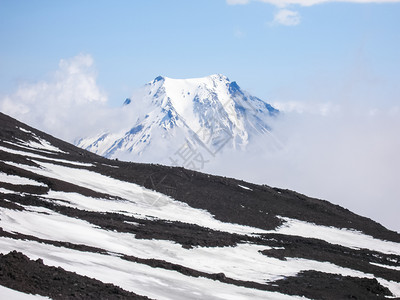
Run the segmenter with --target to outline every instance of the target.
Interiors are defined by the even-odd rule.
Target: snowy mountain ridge
[[[249,94],[241,89],[236,82],[232,82],[224,75],[217,74],[201,78],[183,79],[175,79],[159,76],[144,86],[131,97],[125,100],[122,110],[123,118],[128,118],[133,121],[131,126],[122,128],[116,132],[105,131],[93,137],[81,139],[77,142],[77,146],[109,158],[119,158],[131,160],[145,152],[161,148],[165,149],[172,144],[176,149],[177,145],[186,145],[191,148],[201,148],[214,157],[224,146],[234,149],[244,150],[254,136],[268,133],[270,129],[269,123],[271,119],[278,114],[278,110],[262,100]]]

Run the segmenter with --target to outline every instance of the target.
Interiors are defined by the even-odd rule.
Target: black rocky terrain
[[[131,292],[128,292],[111,284],[104,284],[103,282],[67,271],[59,267],[53,267],[45,265],[41,259],[35,261],[30,259],[26,256],[19,252],[14,251],[4,255],[0,253],[0,283],[6,287],[30,294],[34,294],[51,297],[53,299],[131,299],[144,300],[149,298],[137,295]]]
[[[20,167],[22,165],[40,167],[35,161],[53,161],[62,166],[85,169],[123,181],[134,183],[159,192],[187,204],[191,207],[208,211],[219,221],[249,226],[266,230],[273,230],[285,223],[285,217],[320,225],[355,230],[378,239],[400,243],[400,235],[367,218],[355,214],[346,209],[323,200],[311,198],[292,191],[253,184],[230,178],[209,175],[176,167],[131,163],[105,159],[41,132],[0,113],[0,146],[9,150],[0,149],[0,172],[33,180],[44,185],[16,184],[0,181],[0,188],[14,193],[0,193],[0,208],[25,212],[28,207],[44,208],[67,217],[83,220],[104,230],[135,235],[135,239],[141,239],[173,241],[185,249],[197,247],[233,247],[245,243],[265,246],[265,250],[260,251],[263,255],[284,261],[291,258],[307,259],[320,262],[328,262],[334,265],[370,274],[374,277],[400,284],[400,256],[367,249],[355,249],[314,238],[310,238],[273,233],[250,235],[223,232],[194,224],[153,218],[142,218],[114,212],[99,212],[80,209],[42,198],[50,191],[76,193],[89,197],[123,201],[111,194],[103,193],[59,179],[44,176]],[[266,291],[275,291],[283,294],[303,296],[314,299],[381,299],[392,295],[391,291],[375,279],[346,276],[310,270],[275,281],[262,283],[232,278],[222,272],[206,272],[163,260],[138,257],[121,253],[113,253],[123,260],[137,263],[159,269],[170,270],[192,278],[201,277],[232,285]],[[0,284],[19,291],[47,296],[56,299],[147,299],[107,283],[43,264],[41,260],[32,260],[23,254],[15,251],[0,256]],[[0,237],[17,241],[33,241],[61,248],[108,255],[108,250],[81,244],[40,238],[32,235],[7,231],[0,228]],[[22,147],[19,141],[34,141],[37,136],[64,152],[46,152],[31,148]],[[16,152],[22,150],[40,156],[34,159]],[[85,165],[68,164],[68,161],[89,164]],[[248,187],[244,190],[240,185]]]

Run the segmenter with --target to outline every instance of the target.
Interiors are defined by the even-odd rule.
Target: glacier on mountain
[[[235,81],[231,82],[225,75],[217,74],[201,78],[183,79],[175,79],[159,76],[145,85],[130,98],[126,99],[121,108],[121,119],[127,119],[131,122],[129,127],[121,124],[121,129],[111,131],[107,129],[95,136],[78,140],[76,144],[80,147],[109,158],[137,161],[139,157],[151,156],[153,161],[161,162],[155,156],[169,156],[170,163],[196,169],[194,161],[204,165],[207,157],[213,157],[224,148],[239,150],[244,150],[254,137],[271,132],[269,123],[279,112],[269,104],[241,89]],[[188,164],[190,158],[192,165]]]

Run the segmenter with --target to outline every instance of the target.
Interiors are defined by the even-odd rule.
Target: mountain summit
[[[155,149],[165,149],[172,145],[178,149],[179,145],[192,149],[202,149],[206,154],[214,156],[225,147],[232,149],[244,150],[255,136],[270,132],[269,121],[278,114],[278,110],[262,100],[242,90],[235,81],[231,81],[224,75],[217,74],[201,78],[183,79],[175,79],[159,76],[145,85],[130,98],[126,99],[121,110],[124,119],[130,119],[130,125],[114,131],[107,130],[93,137],[82,139],[77,143],[78,146],[109,158],[120,158],[129,160]]]

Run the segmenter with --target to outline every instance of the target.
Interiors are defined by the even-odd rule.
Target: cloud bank
[[[338,204],[355,212],[373,219],[390,228],[399,232],[398,211],[400,211],[400,188],[398,181],[400,174],[400,136],[398,132],[400,125],[400,110],[397,106],[385,111],[374,111],[373,115],[369,110],[328,105],[328,110],[326,103],[315,105],[298,103],[286,107],[287,111],[282,114],[273,125],[274,139],[264,137],[252,144],[246,153],[234,153],[227,151],[208,165],[206,171],[216,174],[244,179],[248,181],[289,189]]]
[[[226,0],[226,3],[230,5],[243,5],[248,4],[251,2],[261,2],[273,5],[279,8],[279,10],[274,16],[274,20],[270,23],[275,25],[292,26],[300,25],[301,19],[299,12],[291,10],[285,8],[295,6],[309,7],[315,5],[332,2],[353,3],[365,4],[366,3],[396,3],[400,2],[400,0]]]
[[[0,109],[1,111],[33,126],[64,139],[70,141],[81,133],[83,129],[90,127],[95,118],[91,117],[95,114],[101,114],[105,108],[105,104],[107,101],[107,96],[98,86],[96,82],[96,75],[93,58],[87,54],[80,54],[72,58],[60,60],[58,70],[52,74],[48,80],[22,84],[14,94],[8,95],[0,100]]]
[[[258,2],[262,2],[266,3],[271,4],[278,7],[285,7],[290,5],[311,6],[324,3],[333,2],[337,2],[360,3],[393,3],[400,2],[400,0],[226,0],[227,4],[232,5],[242,5],[257,1]]]

